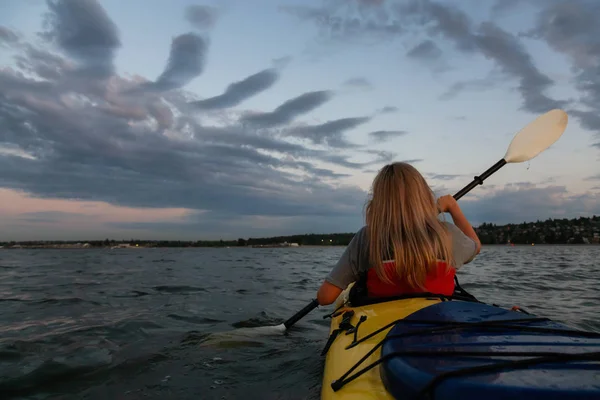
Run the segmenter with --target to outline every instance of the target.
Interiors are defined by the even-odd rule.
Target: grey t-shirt
[[[362,227],[355,235],[336,264],[325,279],[330,283],[342,289],[346,289],[349,284],[358,280],[360,273],[368,270],[369,266],[368,253],[367,254],[368,246],[366,235],[366,227]],[[452,249],[455,260],[454,266],[457,270],[474,259],[476,253],[477,246],[475,241],[466,235],[454,224],[447,222],[443,222],[447,226],[452,238]]]

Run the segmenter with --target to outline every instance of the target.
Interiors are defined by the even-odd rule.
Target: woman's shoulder
[[[442,224],[452,236],[460,235],[464,235],[464,234],[454,223],[447,221],[441,221]]]
[[[362,245],[366,241],[367,233],[367,227],[368,226],[364,225],[356,232],[353,238],[353,241],[358,245]]]

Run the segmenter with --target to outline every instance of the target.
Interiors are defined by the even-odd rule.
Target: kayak
[[[546,318],[538,317],[516,307],[508,309],[482,303],[461,289],[462,294],[448,297],[440,295],[420,294],[382,300],[362,301],[352,300],[351,286],[341,294],[331,315],[330,337],[323,350],[325,361],[321,395],[321,399],[407,399],[463,400],[474,399],[492,400],[514,398],[539,399],[600,399],[600,333],[577,330]]]

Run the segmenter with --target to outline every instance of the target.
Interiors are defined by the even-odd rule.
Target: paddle
[[[497,171],[507,163],[518,163],[530,160],[549,147],[558,140],[565,130],[567,125],[568,119],[566,112],[560,109],[554,109],[538,117],[517,133],[511,142],[507,151],[503,158],[479,176],[474,177],[474,180],[454,195],[454,199],[458,200],[478,185],[483,184],[483,181]],[[294,324],[314,309],[319,305],[317,299],[313,299],[310,303],[285,322],[282,326],[288,329]]]
[[[560,109],[553,109],[535,119],[514,136],[504,157],[491,167],[479,176],[474,177],[474,180],[454,195],[454,199],[458,200],[479,184],[483,184],[484,180],[508,163],[518,163],[530,160],[549,147],[558,140],[566,128],[568,120],[566,112]]]

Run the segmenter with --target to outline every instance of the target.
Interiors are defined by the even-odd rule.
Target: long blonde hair
[[[370,265],[375,269],[380,279],[390,284],[392,280],[384,271],[383,260],[394,260],[397,278],[414,288],[422,288],[428,272],[437,267],[438,260],[445,262],[449,266],[452,262],[452,255],[449,232],[438,218],[438,209],[434,194],[421,174],[412,165],[402,162],[396,162],[383,167],[373,181],[370,198],[366,207],[366,219]]]

